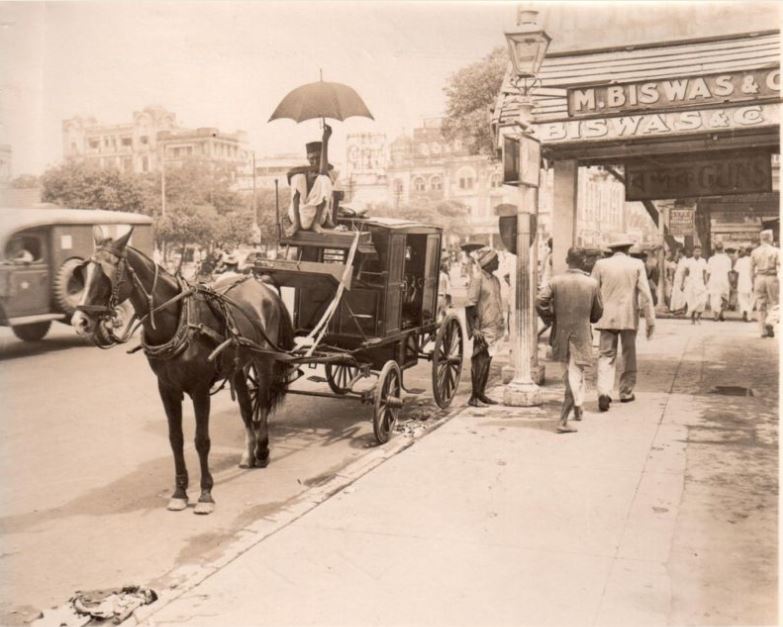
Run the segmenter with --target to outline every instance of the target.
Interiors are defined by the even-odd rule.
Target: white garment
[[[738,275],[737,280],[737,287],[738,293],[743,292],[748,292],[752,293],[753,289],[753,282],[751,264],[751,258],[747,255],[736,260],[734,268]]]
[[[707,271],[709,275],[708,284],[708,289],[711,295],[728,297],[730,289],[729,277],[728,275],[732,268],[731,258],[726,253],[717,253],[711,257],[707,263]]]
[[[312,228],[317,212],[318,207],[321,203],[326,202],[326,209],[322,212],[319,224],[322,225],[331,211],[333,194],[333,184],[331,178],[325,174],[319,174],[316,178],[312,188],[308,195],[307,188],[307,179],[306,174],[300,173],[292,176],[290,183],[291,191],[291,201],[288,214],[290,220],[293,225],[295,219],[294,196],[299,193],[299,217],[302,229],[307,230]]]
[[[687,273],[684,292],[686,297],[688,308],[688,314],[696,312],[703,312],[706,306],[707,296],[708,292],[704,279],[704,272],[707,268],[707,262],[702,258],[688,258],[685,265]]]

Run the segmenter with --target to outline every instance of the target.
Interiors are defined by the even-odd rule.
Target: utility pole
[[[161,215],[164,216],[166,215],[166,183],[165,160],[165,146],[163,146],[160,151],[161,157],[160,156],[161,179]]]

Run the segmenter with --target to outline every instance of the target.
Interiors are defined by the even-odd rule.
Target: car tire
[[[79,258],[72,258],[67,260],[61,265],[54,278],[53,285],[53,298],[56,308],[70,319],[75,312],[81,298],[84,287],[83,282],[74,273],[75,269],[83,263],[83,260]]]
[[[12,327],[12,331],[17,338],[26,342],[36,342],[41,340],[48,332],[51,326],[51,321],[40,322],[15,326]]]

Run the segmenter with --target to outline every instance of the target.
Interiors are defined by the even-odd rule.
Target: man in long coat
[[[710,307],[715,320],[724,321],[724,316],[723,312],[729,300],[730,290],[730,285],[729,274],[732,268],[732,262],[729,256],[724,252],[722,242],[715,242],[714,247],[714,253],[707,262],[707,271],[709,276],[707,285],[709,296]]]
[[[568,417],[573,408],[574,420],[582,420],[582,407],[585,394],[585,368],[593,361],[592,346],[592,324],[599,320],[603,311],[598,283],[580,268],[584,266],[583,254],[578,249],[570,248],[567,254],[568,271],[553,277],[550,282],[543,285],[538,294],[536,305],[538,312],[544,320],[553,320],[554,324],[550,339],[553,359],[568,364],[564,374],[565,392],[558,430],[562,433],[575,432],[574,428],[568,425]]]
[[[600,332],[597,386],[600,411],[608,411],[615,378],[618,341],[622,343],[623,367],[620,377],[620,402],[630,402],[635,400],[634,389],[636,382],[636,339],[641,307],[645,317],[647,338],[652,337],[655,321],[653,301],[643,262],[627,255],[634,242],[624,237],[617,240],[608,247],[614,252],[611,257],[598,260],[593,269],[592,275],[599,285],[604,313],[596,325]]]

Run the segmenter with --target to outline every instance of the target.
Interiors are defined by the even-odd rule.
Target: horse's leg
[[[168,420],[170,446],[174,455],[175,469],[175,490],[170,499],[167,508],[172,511],[180,511],[186,508],[188,503],[187,490],[189,481],[183,451],[184,438],[182,428],[182,394],[178,389],[163,385],[159,380],[159,391]]]
[[[245,377],[244,371],[241,370],[234,375],[233,382],[236,392],[241,414],[245,428],[245,449],[243,453],[239,464],[240,468],[252,468],[254,465],[254,459],[256,442],[253,427],[253,419],[252,402]]]
[[[209,434],[209,420],[211,400],[208,387],[192,394],[196,422],[195,447],[199,456],[201,475],[201,494],[195,508],[195,514],[210,514],[214,509],[215,503],[210,493],[213,486],[213,479],[209,471],[208,458],[211,446]]]
[[[253,426],[255,437],[255,466],[258,468],[265,468],[269,462],[269,451],[268,420],[270,387],[272,380],[272,363],[266,360],[259,363],[258,372],[259,376],[258,387],[258,393],[259,397],[258,402],[257,415],[253,416]]]

